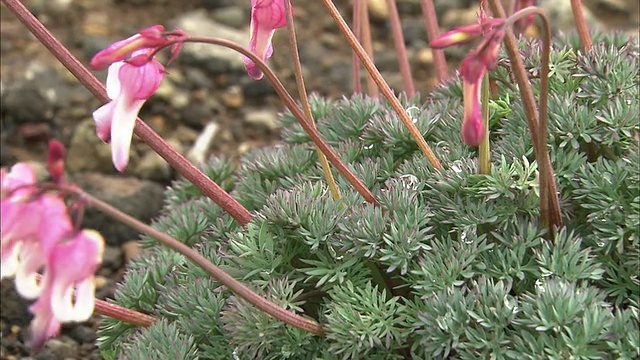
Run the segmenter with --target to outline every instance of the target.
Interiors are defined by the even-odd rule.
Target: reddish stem
[[[437,16],[434,5],[432,0],[421,0],[427,33],[429,40],[436,39],[440,34]],[[431,49],[433,56],[435,70],[439,82],[446,81],[450,78],[449,70],[444,52],[442,49]]]
[[[362,4],[362,0],[353,0],[352,17],[352,30],[356,36],[356,37],[360,42],[361,34],[361,29],[360,8]],[[352,74],[353,78],[354,93],[359,94],[362,92],[361,78],[360,75],[360,63],[357,55],[355,51],[356,50],[352,50],[352,66],[353,70]]]
[[[592,47],[592,41],[586,21],[584,16],[582,2],[581,0],[571,0],[571,5],[579,37],[584,49],[587,50]]]
[[[415,96],[415,88],[408,58],[402,29],[401,22],[396,4],[396,0],[387,0],[390,18],[390,23],[395,47],[398,58],[399,66],[403,81],[404,92],[410,97]]]
[[[237,221],[244,226],[251,221],[251,213],[238,202],[174,149],[145,123],[137,117],[134,133],[140,138],[180,173],[193,183],[206,196],[210,198],[233,217]],[[99,100],[106,102],[110,101],[104,87],[100,81],[50,33],[46,27],[18,0],[1,0],[43,45]]]

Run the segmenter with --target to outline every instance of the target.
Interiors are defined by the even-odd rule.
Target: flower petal
[[[114,114],[111,129],[111,138],[112,158],[114,165],[118,171],[123,172],[128,164],[130,146],[137,116],[140,109],[145,101],[143,100],[133,100],[128,98],[124,92],[115,102]]]
[[[110,101],[99,108],[93,112],[93,117],[96,124],[96,131],[98,136],[103,142],[108,143],[111,141],[111,130],[113,118],[115,107],[115,101]]]

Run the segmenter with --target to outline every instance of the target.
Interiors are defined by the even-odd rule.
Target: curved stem
[[[541,221],[544,226],[555,227],[562,227],[562,220],[557,191],[554,178],[554,174],[549,155],[547,141],[548,133],[548,113],[547,104],[548,94],[549,62],[551,42],[551,34],[548,20],[541,9],[533,7],[528,7],[517,12],[507,19],[504,25],[506,30],[505,41],[506,48],[513,66],[512,70],[517,81],[522,98],[533,144],[540,171],[540,187]],[[518,18],[524,17],[534,12],[542,18],[544,32],[543,39],[541,73],[539,112],[536,108],[534,95],[522,60],[520,56],[516,39],[510,27]],[[505,13],[499,0],[491,0],[489,3],[493,13],[500,17],[505,17]]]
[[[415,94],[415,88],[408,58],[402,29],[401,22],[396,4],[396,0],[387,0],[390,18],[390,22],[394,44],[398,58],[400,72],[402,76],[404,91],[411,99]]]
[[[264,61],[250,51],[239,45],[231,41],[223,39],[208,37],[188,37],[183,42],[207,43],[227,47],[248,57],[261,69],[278,94],[285,105],[299,122],[302,127],[309,135],[317,147],[325,154],[327,158],[354,188],[369,202],[377,205],[378,203],[373,195],[360,179],[359,180],[327,143],[309,119],[303,113],[277,77]]]
[[[421,0],[427,33],[429,40],[436,39],[440,34],[437,15],[434,8],[433,0]],[[433,55],[434,65],[437,77],[439,82],[445,81],[450,78],[449,70],[444,52],[442,49],[435,49],[431,49]]]
[[[137,136],[147,144],[181,174],[190,181],[206,196],[210,198],[233,217],[237,221],[244,226],[251,221],[251,213],[196,167],[174,149],[163,139],[139,118],[137,118],[134,130]],[[104,102],[110,101],[103,85],[87,68],[82,65],[78,59],[71,54],[19,0],[1,0],[44,46],[97,98]]]
[[[241,283],[210,262],[209,260],[190,247],[170,236],[145,224],[110,205],[90,195],[75,187],[63,187],[63,190],[74,193],[83,199],[89,205],[107,214],[116,220],[129,226],[139,232],[147,235],[178,252],[194,262],[207,272],[215,279],[231,290],[238,296],[270,315],[288,324],[317,335],[322,335],[323,329],[320,324],[289,311],[282,308],[259,295],[245,285]]]
[[[289,45],[294,68],[294,73],[301,104],[305,114],[315,128],[315,123],[310,106],[304,81],[298,48],[294,22],[293,19],[290,0],[285,0],[285,11],[287,22],[287,27],[289,35]],[[323,170],[323,172],[329,188],[334,200],[340,200],[341,196],[326,156],[320,149],[316,147],[318,158]]]
[[[341,31],[357,54],[366,69],[372,77],[389,103],[396,112],[415,140],[418,146],[425,155],[432,166],[438,171],[442,171],[442,165],[426,142],[422,135],[410,118],[391,89],[375,66],[368,57],[361,44],[360,44],[331,0],[322,0]]]
[[[571,0],[571,5],[579,37],[583,47],[586,51],[592,47],[592,41],[586,21],[584,16],[582,2],[581,0]]]

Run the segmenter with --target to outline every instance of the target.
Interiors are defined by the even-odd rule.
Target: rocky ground
[[[1,16],[0,72],[1,130],[0,162],[3,167],[19,161],[30,161],[41,170],[48,138],[59,138],[69,149],[67,169],[72,180],[88,191],[146,222],[161,209],[163,188],[176,176],[172,169],[143,143],[134,140],[131,162],[125,174],[117,174],[111,163],[110,149],[96,137],[91,112],[100,105],[25,29],[3,5]],[[182,153],[197,163],[212,154],[235,157],[253,148],[276,143],[279,139],[276,118],[282,106],[267,81],[254,81],[245,74],[240,56],[221,48],[186,45],[179,59],[168,67],[169,74],[158,92],[143,108],[141,117]],[[29,0],[25,3],[84,64],[101,48],[152,24],[162,24],[169,28],[177,26],[192,34],[224,37],[245,44],[248,40],[250,1],[214,0],[119,0],[103,1],[81,0]],[[351,53],[320,1],[294,1],[301,55],[309,90],[332,98],[351,93]],[[25,345],[29,320],[28,303],[15,295],[12,281],[3,280],[1,290],[1,334],[0,359],[99,359],[95,345],[98,316],[85,323],[64,326],[61,336],[49,342],[43,351],[32,354]],[[112,222],[99,213],[88,211],[84,226],[99,229],[107,239],[107,246],[103,266],[98,275],[98,298],[109,298],[121,276],[126,259],[137,254],[137,234],[126,227]],[[397,0],[418,91],[426,91],[436,85],[433,71],[418,0]],[[386,15],[385,0],[370,0],[376,63],[392,86],[400,90],[401,83]],[[587,16],[592,26],[638,32],[638,1],[616,0],[583,1],[589,8]],[[442,29],[474,21],[477,1],[435,1]],[[284,31],[279,31],[275,39],[275,54],[271,64],[288,89],[295,89]],[[574,28],[567,1],[540,1],[552,16],[555,28],[569,30]],[[198,138],[212,142],[204,154],[193,146]],[[454,49],[448,54],[455,64],[464,55],[463,49]],[[335,1],[344,13],[350,16],[347,0]],[[95,75],[104,80],[106,71]]]

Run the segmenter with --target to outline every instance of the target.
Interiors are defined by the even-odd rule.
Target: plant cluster
[[[554,41],[550,62],[549,133],[548,146],[560,194],[564,226],[552,235],[540,223],[538,170],[518,90],[512,84],[511,63],[501,56],[490,81],[499,85],[488,105],[492,150],[491,175],[479,174],[476,150],[462,145],[459,124],[463,115],[461,79],[453,79],[422,99],[418,96],[401,98],[402,105],[428,143],[433,145],[444,167],[441,173],[432,167],[397,114],[387,102],[358,94],[335,101],[313,96],[310,100],[318,131],[379,201],[379,206],[365,201],[342,177],[336,179],[342,198],[336,201],[329,193],[311,138],[290,113],[281,114],[282,145],[251,151],[237,165],[227,159],[211,159],[201,170],[255,215],[244,228],[187,180],[177,180],[167,192],[165,209],[153,226],[196,249],[203,256],[277,305],[324,324],[323,337],[290,326],[258,310],[212,279],[209,274],[182,255],[159,245],[150,236],[142,239],[147,254],[132,263],[115,295],[116,304],[162,318],[146,329],[107,317],[100,330],[100,348],[105,358],[146,359],[359,359],[456,358],[536,359],[540,358],[631,359],[640,357],[640,217],[639,80],[638,42],[622,34],[594,34],[593,48],[581,50],[576,36],[561,36]],[[520,45],[535,93],[539,92],[540,47],[537,42],[522,39]]]

